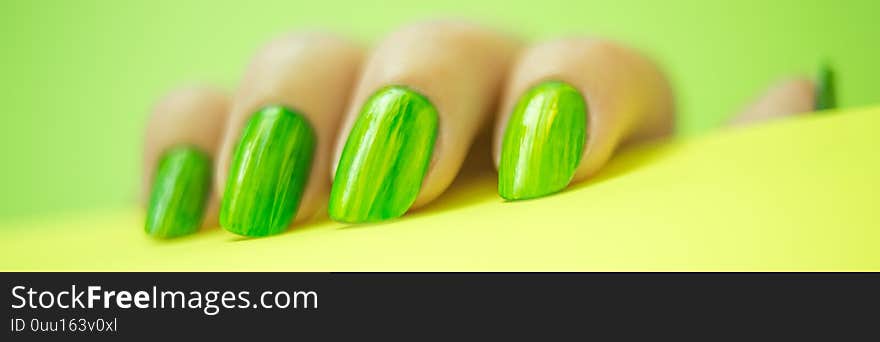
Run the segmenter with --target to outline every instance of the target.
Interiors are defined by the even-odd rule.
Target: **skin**
[[[814,111],[815,95],[815,86],[813,81],[805,78],[797,78],[795,79],[784,80],[773,85],[768,89],[757,99],[741,112],[734,116],[729,124],[732,126],[740,126],[773,119],[806,113]]]
[[[163,152],[170,147],[183,144],[196,146],[215,160],[230,105],[229,96],[223,91],[204,86],[187,86],[171,91],[157,102],[149,118],[146,131],[143,158],[143,172],[141,201],[145,206],[149,198],[156,166]],[[216,226],[219,203],[216,196],[210,195],[203,226]],[[212,192],[217,192],[215,187]]]
[[[480,128],[487,124],[493,113],[494,100],[499,94],[505,74],[519,47],[519,43],[509,37],[487,28],[463,22],[427,22],[406,27],[392,34],[375,49],[367,62],[338,135],[333,160],[338,161],[351,128],[367,98],[379,89],[388,85],[404,85],[417,91],[429,99],[438,112],[439,122],[438,131],[429,168],[422,183],[421,190],[411,208],[417,208],[426,204],[441,194],[453,180]],[[335,176],[335,164],[329,172]],[[426,47],[426,42],[430,42],[430,47]]]
[[[586,179],[598,172],[620,144],[662,137],[671,134],[674,127],[674,113],[672,90],[666,79],[653,63],[632,50],[610,41],[584,38],[570,38],[551,41],[533,46],[525,51],[513,67],[502,99],[499,114],[494,126],[493,153],[496,168],[499,164],[502,141],[509,117],[519,97],[530,88],[546,80],[557,80],[565,82],[578,89],[585,99],[589,111],[587,139],[582,158],[571,183]]]
[[[203,225],[216,226],[218,199],[225,185],[232,151],[240,137],[243,126],[255,111],[269,104],[283,105],[302,113],[314,128],[317,140],[312,169],[294,223],[310,218],[325,206],[336,165],[352,125],[368,97],[386,85],[401,85],[414,89],[428,98],[438,111],[439,127],[430,164],[413,208],[428,204],[450,185],[477,137],[489,127],[494,133],[489,143],[497,167],[503,133],[513,106],[527,89],[545,80],[560,80],[572,85],[584,95],[589,110],[587,139],[582,158],[572,182],[583,181],[598,172],[619,146],[668,136],[674,128],[674,105],[671,87],[657,66],[639,53],[617,43],[598,39],[576,38],[553,40],[523,48],[520,42],[494,30],[468,23],[446,21],[413,24],[391,34],[367,56],[361,46],[333,35],[317,33],[287,35],[271,41],[256,53],[246,70],[237,91],[231,98],[221,91],[205,87],[187,87],[170,92],[157,103],[147,125],[143,167],[144,203],[150,190],[154,170],[159,157],[166,148],[179,144],[191,144],[204,149],[215,161],[214,192]],[[797,80],[775,86],[734,120],[738,124],[812,110],[813,100],[811,81]]]
[[[225,188],[229,165],[233,150],[240,137],[244,125],[255,111],[267,105],[278,104],[294,109],[308,119],[314,129],[317,139],[311,173],[303,194],[298,211],[293,223],[300,222],[313,216],[326,202],[329,191],[330,181],[327,171],[330,167],[330,156],[338,126],[357,76],[363,56],[362,48],[352,42],[332,35],[317,33],[309,33],[286,36],[273,40],[257,53],[251,62],[232,101],[230,116],[219,155],[219,168],[215,178],[217,188]]]

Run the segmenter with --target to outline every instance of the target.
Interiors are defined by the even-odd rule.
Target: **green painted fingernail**
[[[220,225],[227,230],[240,235],[253,236],[265,236],[283,232],[295,216],[309,175],[316,143],[316,137],[312,127],[303,116],[289,109],[279,106],[269,106],[255,113],[248,122],[236,147],[230,168],[220,213]]]
[[[836,105],[834,74],[829,65],[825,64],[822,64],[819,69],[816,87],[816,94],[815,109],[818,110],[834,109]]]
[[[554,81],[550,81],[538,85],[526,92],[519,100],[509,120],[503,137],[499,170],[499,181],[498,190],[501,197],[510,200],[526,199],[544,196],[564,189],[570,182],[579,164],[586,140],[587,124],[587,109],[583,96],[573,87],[565,83]]]
[[[392,86],[378,90],[364,105],[348,137],[339,161],[331,192],[328,211],[332,219],[345,222],[370,222],[399,217],[407,211],[418,195],[432,155],[438,127],[438,113],[427,98],[405,87]]]
[[[198,230],[202,222],[205,208],[209,193],[212,172],[211,161],[207,154],[191,146],[179,146],[167,150],[160,159],[156,171],[151,192],[145,227],[145,231],[150,235],[162,238],[170,238],[189,234]]]

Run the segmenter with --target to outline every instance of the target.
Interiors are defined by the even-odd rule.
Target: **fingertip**
[[[164,93],[155,103],[149,115],[146,129],[144,133],[143,176],[144,189],[142,198],[146,200],[147,190],[152,181],[153,169],[162,153],[167,149],[179,145],[194,145],[214,158],[222,134],[229,108],[230,98],[229,93],[221,88],[205,84],[192,83],[177,87]]]
[[[339,122],[360,69],[364,51],[360,44],[340,36],[324,32],[303,32],[283,35],[271,40],[256,52],[246,70],[233,100],[231,114],[223,139],[216,183],[223,192],[220,211],[220,224],[227,230],[241,235],[258,236],[280,233],[296,223],[312,218],[326,199],[329,180],[326,171],[330,164],[330,155]]]
[[[534,198],[557,192],[572,183],[586,179],[598,172],[621,144],[662,137],[671,134],[674,123],[674,101],[670,84],[657,65],[637,51],[610,40],[580,37],[569,37],[542,42],[524,50],[511,70],[496,120],[493,147],[494,161],[499,170],[499,194],[506,199]],[[535,96],[533,90],[555,82],[569,85],[571,90],[567,92],[578,96]],[[564,107],[576,108],[574,99],[582,99],[584,110],[560,110]]]
[[[408,210],[429,203],[447,188],[457,173],[477,133],[489,120],[509,64],[515,55],[516,43],[505,35],[490,28],[465,21],[451,20],[437,20],[408,25],[392,33],[374,49],[363,70],[336,143],[331,173],[333,180],[330,208],[333,217],[343,220],[353,220],[342,209],[353,212],[366,212],[373,203],[394,203],[394,208],[381,217],[400,216]],[[426,99],[436,116],[436,132],[433,144],[426,144],[422,139],[428,135],[412,135],[398,130],[384,129],[379,136],[355,135],[362,116],[370,115],[374,97],[384,90],[396,86],[405,88]],[[410,164],[405,158],[419,159],[418,165],[424,164],[421,160],[424,155],[428,157],[426,172],[419,177],[419,185],[412,181],[409,173],[402,173],[388,180],[377,179],[349,183],[349,179],[363,179],[357,175],[339,175],[361,169],[347,164],[358,163],[388,166]],[[398,201],[397,191],[368,191],[374,197],[353,202],[352,206],[339,203],[348,194],[363,193],[354,189],[373,189],[372,183],[382,181],[406,193],[406,201]],[[417,154],[419,158],[380,149],[373,145],[430,148]],[[400,108],[383,107],[386,113],[375,117],[393,117],[409,111]],[[403,125],[406,131],[421,131],[409,125]],[[389,159],[382,163],[367,163],[384,158]],[[404,184],[417,188],[403,190]],[[367,143],[365,136],[376,141]],[[413,105],[417,101],[404,101]],[[348,146],[361,146],[357,150]]]
[[[201,227],[213,224],[217,199],[212,194],[212,180],[217,147],[228,110],[229,102],[227,93],[219,88],[203,85],[186,85],[168,92],[156,103],[151,113],[145,136],[142,198],[147,207],[145,230],[149,235],[160,238],[171,238],[193,233]]]

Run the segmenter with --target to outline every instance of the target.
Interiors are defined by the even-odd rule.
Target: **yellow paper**
[[[817,114],[643,147],[621,153],[595,178],[556,195],[536,200],[506,203],[497,196],[494,170],[476,167],[465,170],[447,192],[431,205],[391,222],[367,225],[345,225],[320,218],[277,236],[248,240],[215,228],[182,239],[166,242],[153,240],[143,233],[143,212],[140,208],[52,216],[7,222],[0,229],[0,270],[139,271],[143,270],[428,271],[646,271],[650,270],[749,271],[815,271],[880,270],[880,129],[880,107]]]

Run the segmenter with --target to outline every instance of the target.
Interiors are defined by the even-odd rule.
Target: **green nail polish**
[[[826,64],[822,64],[819,69],[816,87],[816,93],[815,110],[821,110],[834,109],[836,105],[834,74],[830,67]]]
[[[345,222],[373,222],[401,216],[408,210],[418,195],[432,155],[438,127],[438,113],[427,98],[405,87],[391,86],[379,90],[365,104],[348,137],[339,161],[331,192],[328,211],[332,219]]]
[[[236,147],[229,172],[220,212],[220,225],[228,231],[244,236],[265,236],[283,232],[295,216],[309,175],[316,143],[316,137],[312,127],[302,115],[281,106],[269,106],[255,113],[248,122]]]
[[[198,230],[202,221],[210,187],[212,170],[209,156],[192,146],[180,146],[167,150],[159,161],[152,187],[145,227],[145,231],[150,235],[162,238],[168,238],[180,236],[192,233]]]
[[[586,140],[587,124],[587,108],[583,97],[576,89],[566,83],[551,81],[540,84],[526,92],[519,100],[509,120],[503,137],[499,170],[499,181],[498,190],[501,197],[510,200],[526,199],[544,196],[564,189],[570,182],[579,164]]]

